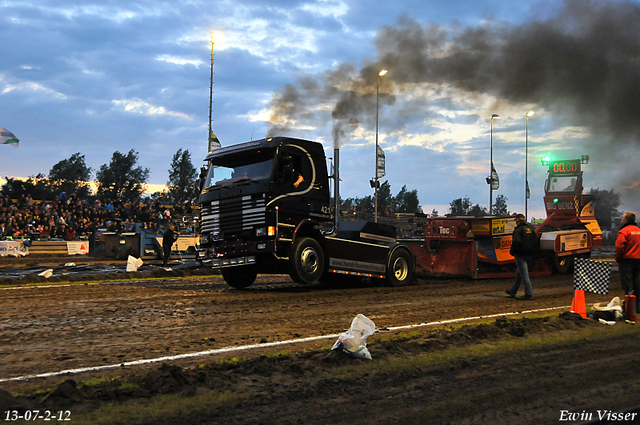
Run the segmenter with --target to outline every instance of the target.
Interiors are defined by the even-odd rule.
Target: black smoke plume
[[[271,135],[285,132],[302,125],[319,126],[332,119],[334,143],[341,144],[357,126],[364,125],[371,130],[375,124],[376,81],[379,69],[388,69],[389,73],[380,80],[380,106],[393,104],[398,96],[426,83],[447,85],[471,94],[487,94],[511,103],[536,104],[554,113],[558,120],[589,128],[601,141],[601,151],[619,150],[637,149],[640,136],[640,5],[626,1],[565,0],[554,17],[513,25],[491,21],[479,27],[423,25],[407,17],[401,18],[397,25],[380,28],[376,38],[377,59],[359,68],[346,64],[317,76],[305,78],[275,94],[271,103]],[[640,172],[637,166],[622,175],[620,185],[632,186],[633,182],[640,181]],[[628,155],[621,155],[615,160],[621,160]]]

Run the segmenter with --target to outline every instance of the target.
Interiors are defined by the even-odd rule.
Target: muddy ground
[[[469,280],[465,279],[418,280],[414,286],[399,288],[382,287],[366,281],[336,289],[323,285],[299,286],[285,276],[260,276],[253,286],[243,291],[231,289],[216,275],[183,277],[176,273],[136,275],[144,280],[115,281],[107,279],[89,283],[0,288],[0,409],[29,408],[70,409],[73,418],[108,401],[131,404],[158,394],[177,393],[187,396],[225,390],[245,396],[244,401],[208,411],[154,420],[147,423],[309,424],[348,423],[519,424],[578,423],[582,420],[561,421],[563,412],[590,414],[597,420],[597,411],[633,409],[640,405],[640,335],[635,326],[619,322],[611,330],[626,326],[631,332],[606,338],[594,338],[589,331],[606,325],[567,314],[573,295],[572,275],[534,277],[535,300],[525,301],[507,298],[504,293],[512,279]],[[373,360],[354,359],[341,352],[327,350],[360,312],[374,321],[379,331],[367,340]],[[463,356],[398,370],[369,373],[365,369],[396,359],[412,359],[471,346],[480,346],[479,356]],[[489,355],[501,341],[520,341],[538,337],[548,341],[573,331],[585,332],[579,340],[505,354]],[[254,344],[253,348],[132,366],[129,362]],[[401,326],[496,314],[482,326],[467,321],[465,327],[453,329],[451,323],[407,329],[393,329]],[[612,274],[610,295],[587,294],[587,306],[623,296],[617,273]],[[109,365],[116,367],[87,372],[26,379],[30,375]],[[524,314],[503,316],[507,313],[540,310],[547,318],[520,319]],[[88,387],[82,383],[102,376],[117,379]],[[270,343],[322,336],[326,338],[274,346]],[[136,383],[125,391],[118,385],[124,381]],[[220,360],[241,357],[246,361],[221,363]],[[345,367],[354,367],[360,372],[344,374]],[[287,350],[297,355],[274,356]]]

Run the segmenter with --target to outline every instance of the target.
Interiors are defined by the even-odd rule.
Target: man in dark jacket
[[[635,294],[637,307],[640,305],[640,229],[635,222],[635,214],[627,212],[623,216],[621,229],[618,232],[615,244],[615,259],[619,264],[619,269],[622,286],[626,294]]]
[[[167,230],[164,232],[163,239],[163,267],[167,267],[168,262],[171,252],[172,245],[178,240],[174,231],[175,227],[174,223],[170,223]]]
[[[524,283],[525,295],[519,299],[528,300],[533,300],[533,290],[528,271],[528,264],[532,259],[533,254],[536,252],[538,245],[538,239],[533,228],[527,224],[523,214],[516,214],[516,227],[512,236],[512,244],[510,250],[510,254],[514,256],[517,269],[516,279],[512,288],[505,291],[511,298],[515,298],[521,283]]]

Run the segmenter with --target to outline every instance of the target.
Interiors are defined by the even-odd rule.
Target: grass
[[[123,382],[120,386],[119,384],[118,390],[124,390],[141,389],[141,388],[138,384],[130,382]]]
[[[91,378],[78,382],[77,387],[80,388],[94,387],[104,383],[111,383],[120,382],[120,377],[114,377],[100,376],[102,377]],[[17,394],[24,396],[44,396],[50,393],[58,386],[64,382],[64,380],[60,380],[54,387],[29,387]],[[117,388],[121,390],[133,389],[140,388],[140,385],[127,381],[122,381]]]
[[[381,374],[394,374],[485,358],[496,357],[519,353],[554,349],[555,347],[582,342],[597,341],[628,336],[637,336],[640,332],[640,327],[620,323],[616,326],[586,327],[578,330],[562,331],[506,340],[485,340],[473,345],[452,348],[441,351],[424,353],[402,357],[394,357],[354,362],[348,365],[339,366],[328,369],[320,378],[345,380]],[[211,391],[204,394],[189,395],[185,394],[159,395],[146,400],[104,404],[96,410],[91,412],[73,414],[72,421],[79,424],[136,424],[157,423],[165,421],[179,423],[184,418],[213,418],[218,411],[227,408],[233,409],[244,403],[251,404],[254,398],[258,401],[259,395],[230,392]],[[129,381],[104,376],[83,381],[82,386],[92,386],[107,382],[113,382],[120,389],[137,389],[138,385]],[[384,341],[410,340],[431,334],[431,330],[400,333],[385,337]],[[293,358],[300,352],[281,351],[267,356],[273,358]],[[216,361],[217,364],[236,365],[249,359],[235,357],[230,359]],[[207,365],[203,364],[198,367],[205,370]],[[377,340],[372,346],[383,340]]]
[[[236,365],[240,363],[241,361],[246,360],[246,359],[238,357],[232,357],[234,358],[226,359],[222,359],[215,362],[216,364],[227,365]]]
[[[269,358],[285,359],[287,358],[294,357],[296,353],[291,351],[285,350],[284,350],[277,352],[265,355]]]
[[[452,348],[442,352],[427,353],[410,357],[385,359],[381,361],[366,362],[347,366],[337,367],[331,371],[332,376],[344,378],[348,377],[353,378],[366,374],[370,375],[386,373],[397,373],[409,370],[459,361],[505,355],[521,351],[528,352],[535,350],[550,349],[556,346],[571,344],[580,341],[591,341],[636,334],[640,331],[636,326],[626,326],[622,323],[618,326],[612,327],[606,326],[562,332],[555,334],[547,334],[511,340],[487,341],[469,346]],[[415,338],[412,332],[410,338]]]
[[[96,386],[102,383],[107,382],[112,382],[116,380],[116,378],[112,378],[104,376],[101,377],[88,379],[81,382],[81,386],[92,387],[92,386]]]
[[[278,352],[265,354],[264,356],[268,358],[280,359],[284,359],[292,357],[308,350],[304,350],[299,352],[295,352],[284,350]],[[222,365],[237,365],[251,359],[244,357],[234,357],[227,359],[220,359],[213,362],[213,364]],[[204,364],[200,364],[196,367],[199,369],[206,369],[208,365]]]
[[[564,345],[585,341],[593,341],[633,335],[637,335],[640,331],[638,327],[621,324],[615,327],[603,326],[509,340],[487,341],[469,346],[452,348],[445,351],[420,354],[412,356],[356,362],[350,365],[335,367],[326,372],[324,378],[344,380],[379,374],[393,374],[440,365],[453,364],[464,361],[538,350],[545,350]],[[251,403],[252,395],[229,392],[212,392],[206,394],[190,395],[178,394],[157,396],[140,403],[110,403],[91,413],[75,415],[73,423],[102,424],[132,424],[152,423],[170,419],[179,422],[181,418],[214,417],[215,412],[226,407],[233,408],[245,402]],[[431,332],[413,332],[396,335],[389,339],[413,339]],[[224,364],[236,364],[247,359],[235,358],[216,362]],[[276,357],[292,357],[297,353],[283,352],[270,355]]]
[[[388,342],[398,340],[405,340],[416,339],[423,336],[438,332],[437,330],[431,329],[433,330],[422,331],[418,330],[414,331],[394,333],[390,335],[384,334],[379,334],[377,341],[372,343],[372,345],[378,342]],[[498,319],[493,317],[491,318],[471,321],[464,323],[454,323],[446,325],[445,328],[452,331],[458,330],[466,326],[491,325]],[[513,320],[521,318],[536,319],[555,316],[557,313],[533,313],[529,314],[505,316],[506,319]]]
[[[141,403],[111,403],[104,405],[95,411],[88,413],[73,415],[72,420],[74,424],[93,424],[97,425],[110,424],[122,424],[157,423],[172,417],[177,420],[182,417],[190,417],[207,414],[218,409],[226,407],[235,407],[247,399],[245,395],[227,392],[211,392],[211,393],[186,396],[178,394],[157,396]]]
[[[35,286],[45,286],[49,285],[53,286],[58,285],[79,285],[96,284],[103,281],[102,280],[92,279],[94,280],[80,281],[67,281],[63,280],[53,281],[46,281],[23,283],[18,282],[9,284],[0,284],[0,288],[26,287]],[[109,278],[108,280],[112,282],[127,281],[125,282],[136,281],[170,280],[191,279],[189,280],[198,279],[208,279],[213,276],[220,276],[222,275],[211,274],[213,275],[199,276],[196,275],[192,276],[175,276],[153,277],[131,277]]]

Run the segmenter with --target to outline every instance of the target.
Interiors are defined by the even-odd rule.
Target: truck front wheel
[[[412,281],[414,268],[412,256],[404,249],[397,249],[391,254],[388,265],[387,274],[387,282],[393,286],[402,286],[407,285]]]
[[[237,289],[242,289],[247,287],[253,284],[257,276],[257,268],[254,266],[235,266],[237,267],[222,268],[222,275],[226,283],[230,286]]]
[[[309,284],[317,282],[324,272],[324,264],[325,260],[323,251],[321,246],[315,239],[308,237],[304,237],[297,240],[289,255],[289,273],[291,277],[295,282],[303,284]]]

